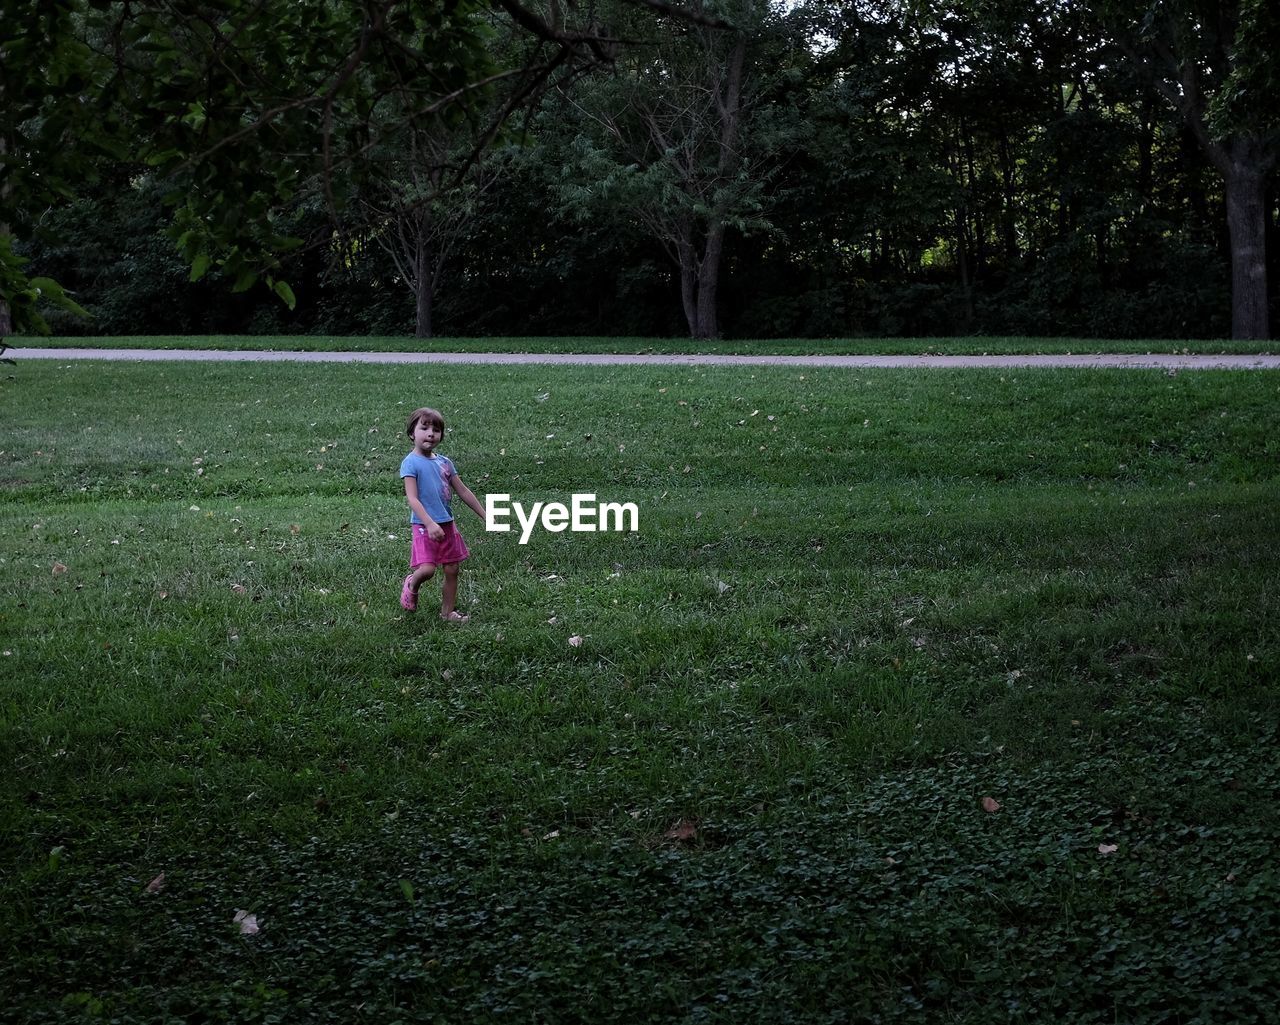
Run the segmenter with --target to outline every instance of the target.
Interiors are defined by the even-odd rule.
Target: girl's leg
[[[458,584],[459,568],[459,563],[450,563],[443,566],[445,576],[442,593],[441,617],[448,620],[467,618],[455,614],[456,596]]]
[[[436,570],[436,566],[430,563],[426,563],[415,568],[411,573],[409,579],[409,585],[411,590],[416,594],[421,584],[430,579],[434,574]]]
[[[417,597],[418,589],[422,582],[428,579],[434,574],[435,566],[428,563],[415,567],[405,579],[401,596],[401,605],[408,611],[415,611],[417,606]]]

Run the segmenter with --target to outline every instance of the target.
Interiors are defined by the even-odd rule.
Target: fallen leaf
[[[295,535],[299,534],[301,529],[300,525],[295,523],[290,525],[289,529],[291,534]]]
[[[237,909],[233,921],[239,928],[240,935],[253,935],[259,933],[259,925],[256,916],[246,911]]]
[[[575,647],[580,647],[583,643],[583,637],[579,635],[573,635],[568,640],[568,645]]]
[[[64,564],[60,562],[54,562],[52,569],[52,575],[60,575],[68,572],[68,567]]]
[[[553,830],[543,835],[542,839],[545,841],[551,840],[559,837],[561,832],[557,829],[558,830]]]
[[[981,803],[984,810],[989,813],[997,812],[1001,807],[1000,803],[990,796],[987,796],[983,798]]]
[[[237,583],[232,585],[231,588],[232,591],[237,594],[242,594],[246,593],[246,588],[241,584]]]
[[[664,839],[677,842],[690,842],[698,837],[697,824],[694,820],[682,819],[662,835]]]
[[[149,882],[145,889],[149,893],[157,893],[163,890],[166,884],[166,877],[163,871]]]
[[[1097,850],[1100,855],[1109,855],[1115,853],[1118,849],[1118,845],[1112,844],[1099,844]]]

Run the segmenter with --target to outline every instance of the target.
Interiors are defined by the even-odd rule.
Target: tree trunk
[[[432,337],[432,307],[434,276],[429,255],[429,247],[423,235],[422,227],[420,224],[415,255],[415,275],[414,286],[416,305],[416,315],[415,338],[427,339]]]
[[[433,297],[430,282],[426,281],[419,281],[416,291],[416,318],[415,337],[421,339],[429,339],[433,337],[432,318],[432,303]]]
[[[693,335],[697,339],[711,339],[719,337],[718,313],[718,281],[725,230],[723,224],[717,224],[709,232],[698,274],[697,320]]]
[[[725,232],[723,224],[710,229],[703,243],[702,255],[699,259],[698,247],[693,240],[677,242],[680,271],[682,303],[691,339],[699,340],[719,337],[717,301],[719,272]]]
[[[1232,267],[1232,339],[1264,340],[1269,338],[1269,321],[1266,252],[1265,171],[1258,171],[1247,157],[1247,145],[1237,141],[1231,147],[1232,165],[1224,180]]]

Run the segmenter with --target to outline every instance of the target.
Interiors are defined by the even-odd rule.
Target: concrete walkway
[[[658,365],[709,366],[760,366],[854,368],[1122,368],[1174,370],[1235,369],[1247,370],[1280,369],[1280,355],[1085,354],[944,356],[940,355],[862,355],[562,354],[426,352],[333,352],[142,349],[36,348],[9,350],[5,355],[16,359],[144,361],[345,362],[388,364],[521,364],[639,366]]]

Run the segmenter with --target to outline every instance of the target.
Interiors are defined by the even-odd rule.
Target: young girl
[[[453,492],[482,519],[485,515],[484,508],[473,493],[459,478],[451,460],[435,451],[444,434],[444,422],[440,413],[431,408],[419,408],[409,416],[405,432],[413,441],[413,449],[402,461],[400,471],[410,512],[412,538],[411,569],[402,586],[401,604],[408,611],[416,610],[419,586],[433,576],[438,566],[444,569],[444,578],[440,617],[447,622],[464,623],[470,617],[455,611],[459,564],[469,556],[467,545],[454,524],[450,505]]]

